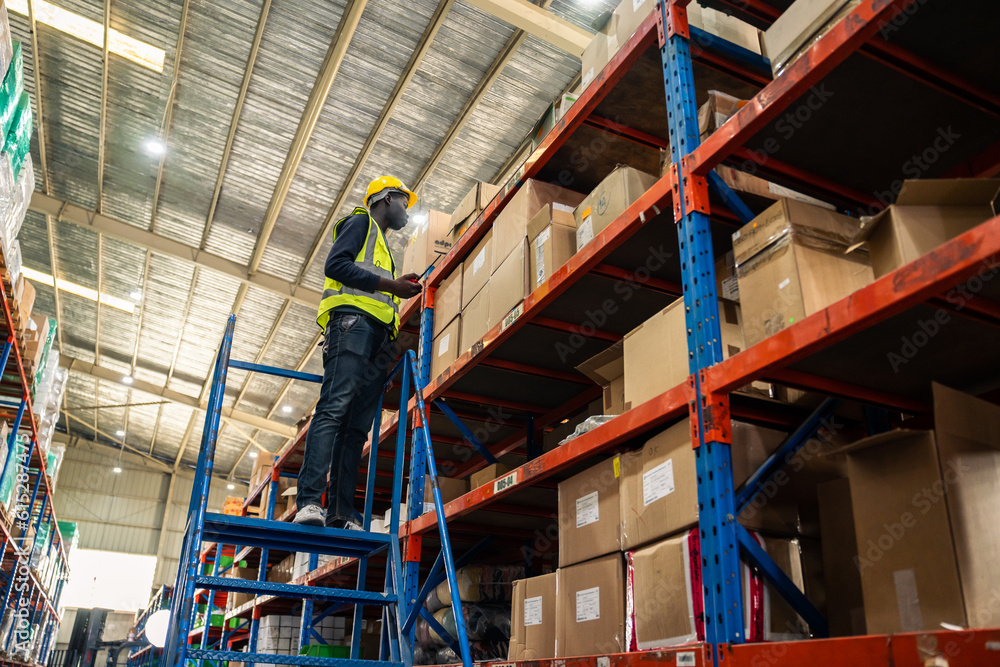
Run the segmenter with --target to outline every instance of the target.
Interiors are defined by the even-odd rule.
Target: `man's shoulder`
[[[369,219],[367,212],[357,212],[344,217],[337,225],[337,230],[338,234],[350,230],[354,231],[362,229],[367,230]]]

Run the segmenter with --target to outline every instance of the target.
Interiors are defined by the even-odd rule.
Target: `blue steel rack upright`
[[[407,351],[386,378],[387,388],[399,372],[402,402],[405,406],[413,381],[416,395],[410,472],[409,503],[412,510],[423,505],[424,470],[431,481],[442,549],[425,584],[418,593],[419,551],[407,550],[405,573],[399,539],[399,513],[402,502],[402,482],[406,445],[408,409],[400,411],[395,453],[390,526],[387,534],[371,531],[378,438],[373,438],[368,467],[362,531],[304,526],[273,520],[278,478],[273,474],[265,519],[207,512],[213,463],[227,376],[230,368],[319,383],[322,376],[230,360],[236,316],[231,315],[217,356],[173,598],[168,637],[161,664],[175,667],[208,661],[228,661],[332,667],[356,667],[385,663],[400,667],[412,666],[414,626],[417,616],[423,617],[461,656],[465,667],[472,667],[461,600],[451,596],[457,637],[452,638],[422,606],[427,595],[439,582],[447,580],[451,590],[457,590],[456,565],[451,549],[421,387],[427,383],[427,364],[417,373],[414,351]],[[266,654],[256,652],[259,616],[255,613],[250,623],[248,652],[227,651],[228,627],[223,629],[215,651],[210,640],[214,593],[223,591],[261,594],[303,600],[300,648],[309,643],[313,622],[333,611],[354,605],[354,628],[350,659]],[[357,589],[342,589],[279,583],[266,581],[268,550],[309,552],[311,569],[316,567],[318,553],[354,557],[360,562]],[[207,576],[199,572],[203,544],[213,542],[220,555],[225,545],[260,548],[262,552],[256,581],[223,577],[220,569]],[[381,661],[360,659],[360,625],[364,606],[382,607]],[[384,591],[374,593],[365,589],[368,559],[384,553],[387,562]],[[198,647],[188,647],[196,611],[195,589],[204,589],[209,595]],[[329,602],[332,606],[314,618],[313,602]],[[374,433],[381,432],[381,399],[374,423]]]

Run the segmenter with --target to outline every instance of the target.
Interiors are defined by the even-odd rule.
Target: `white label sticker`
[[[638,12],[639,8],[644,4],[645,0],[633,0],[633,12]]]
[[[593,226],[591,216],[584,217],[576,232],[577,250],[581,249],[594,238]]]
[[[583,76],[581,81],[582,87],[586,87],[594,77],[594,70],[592,66]]]
[[[536,247],[541,248],[544,243],[550,239],[551,233],[551,227],[546,227],[536,238]]]
[[[450,333],[443,336],[439,339],[438,351],[437,356],[439,357],[448,352],[450,344]]]
[[[542,596],[535,597],[524,599],[524,625],[527,626],[541,625],[543,621],[542,616]]]
[[[567,213],[574,213],[574,207],[556,202],[552,204],[553,209],[559,211]]]
[[[598,492],[596,491],[576,499],[576,527],[580,528],[595,522],[599,521],[599,503]]]
[[[696,667],[696,654],[693,652],[680,652],[676,654],[677,660],[677,667]]]
[[[778,288],[781,289],[785,288],[790,282],[790,278],[785,278],[780,284],[779,282]]]
[[[435,504],[432,502],[427,502],[423,503],[423,511],[424,513],[433,512],[435,511]]]
[[[493,491],[494,495],[499,493],[513,486],[517,483],[518,475],[517,469],[507,475],[493,481]]]
[[[643,496],[644,506],[647,506],[656,501],[670,494],[675,490],[672,466],[672,458],[643,474],[642,480],[643,486]]]
[[[485,256],[486,250],[484,247],[477,256],[474,260],[473,265],[473,275],[477,274],[483,266],[485,262]]]
[[[576,623],[593,620],[600,619],[600,587],[589,588],[576,592]]]
[[[740,301],[738,282],[737,278],[733,277],[728,277],[722,281],[722,298],[733,301]]]

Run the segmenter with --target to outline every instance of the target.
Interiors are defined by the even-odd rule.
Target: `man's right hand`
[[[380,281],[379,290],[390,293],[402,299],[408,299],[417,295],[421,292],[422,288],[418,281],[419,277],[417,274],[411,273],[394,280],[383,278]]]

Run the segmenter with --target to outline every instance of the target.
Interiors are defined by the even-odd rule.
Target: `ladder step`
[[[388,534],[300,525],[287,522],[212,513],[205,513],[203,541],[232,545],[267,548],[285,552],[302,552],[354,557],[370,556],[388,547],[392,539]]]
[[[273,595],[278,597],[330,602],[364,603],[382,605],[396,603],[396,595],[362,590],[330,588],[261,581],[199,575],[193,577],[195,585],[208,589],[220,591],[265,594]]]
[[[186,652],[186,658],[197,660],[208,660],[250,662],[258,664],[295,665],[323,667],[404,667],[402,662],[337,658],[324,658],[308,656],[296,656],[228,651],[223,651],[189,648]]]

